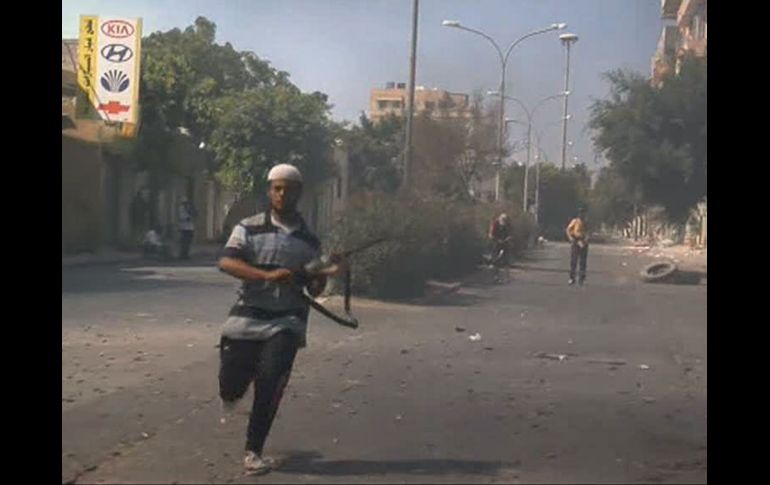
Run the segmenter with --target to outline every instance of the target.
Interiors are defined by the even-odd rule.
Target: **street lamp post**
[[[562,43],[566,48],[565,83],[564,91],[569,92],[569,79],[570,57],[570,52],[571,44],[578,40],[578,36],[570,33],[566,33],[559,36]],[[562,171],[565,171],[566,159],[567,124],[568,99],[568,95],[564,97],[563,114],[564,118],[563,122],[562,145]]]
[[[542,138],[541,134],[550,127],[554,126],[563,120],[558,120],[555,122],[550,123],[540,131],[535,131],[536,142],[536,146],[538,150],[538,154],[536,156],[536,175],[535,206],[535,223],[539,224],[540,194],[540,155],[545,153],[542,148],[541,140]],[[572,115],[568,115],[564,118],[569,119]]]
[[[530,32],[511,43],[504,54],[494,39],[485,33],[481,31],[463,26],[459,21],[453,20],[443,20],[442,26],[457,28],[482,36],[490,42],[498,53],[501,66],[501,78],[499,91],[503,97],[505,94],[505,79],[508,57],[515,46],[520,42],[529,37],[555,30],[561,30],[568,26],[564,23],[555,23],[546,28]],[[498,136],[498,164],[496,172],[495,189],[495,198],[497,202],[500,197],[500,171],[502,166],[503,156],[504,124],[504,100],[501,96],[499,111]]]
[[[415,91],[416,57],[416,53],[418,26],[419,0],[413,0],[412,34],[410,52],[410,72],[408,92],[408,108],[406,124],[405,148],[403,181],[402,186],[408,190],[410,181],[410,173],[412,162],[413,144],[412,140],[413,132],[414,103]]]
[[[531,156],[531,147],[532,127],[535,114],[538,108],[548,101],[553,99],[557,99],[561,97],[566,97],[569,93],[565,91],[556,95],[549,96],[537,102],[532,110],[528,109],[526,105],[522,101],[517,98],[503,95],[493,91],[489,91],[487,95],[496,95],[500,96],[502,100],[510,100],[516,102],[522,109],[525,113],[527,118],[527,153],[525,167],[523,190],[524,191],[522,204],[525,214],[528,209],[528,173]],[[506,123],[516,121],[506,119]],[[537,170],[539,171],[539,165]]]

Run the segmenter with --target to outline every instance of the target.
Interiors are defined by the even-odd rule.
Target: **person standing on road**
[[[306,345],[306,335],[309,307],[301,295],[303,285],[314,298],[322,292],[326,283],[326,277],[306,278],[301,268],[320,255],[320,242],[309,230],[296,208],[302,192],[303,179],[299,170],[290,164],[281,164],[273,167],[268,174],[270,209],[240,221],[233,229],[218,265],[221,270],[241,280],[242,285],[237,302],[232,308],[222,330],[220,348],[219,393],[225,415],[231,413],[248,388],[250,382],[254,382],[254,399],[247,430],[244,465],[248,474],[262,474],[270,471],[274,461],[263,455],[263,448],[291,372],[297,351]]]
[[[130,207],[131,230],[134,241],[139,242],[144,234],[148,227],[148,221],[149,205],[146,199],[145,199],[143,191],[139,190],[132,200]]]
[[[186,260],[190,258],[189,254],[191,245],[194,237],[194,220],[197,214],[196,210],[190,201],[185,197],[183,197],[178,212],[178,225],[180,236],[180,246],[179,259]]]
[[[579,284],[583,284],[586,277],[586,271],[588,248],[588,239],[585,224],[584,216],[585,212],[583,208],[579,208],[576,217],[571,220],[566,229],[566,235],[571,244],[570,272],[569,283],[572,286],[575,282],[576,268],[579,262]]]

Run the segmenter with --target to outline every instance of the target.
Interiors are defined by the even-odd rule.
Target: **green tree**
[[[683,221],[692,207],[706,195],[707,81],[706,59],[687,57],[683,61],[680,73],[665,80],[661,88],[655,88],[641,75],[617,69],[605,75],[611,86],[609,99],[596,101],[593,106],[589,126],[596,130],[595,145],[604,152],[619,176],[623,178],[629,191],[636,195],[636,202],[647,205],[659,204],[665,208],[670,218],[676,221]]]
[[[495,130],[492,117],[484,113],[481,96],[476,96],[466,116],[456,116],[456,111],[451,111],[450,98],[445,97],[436,110],[415,116],[413,128],[413,160],[410,168],[411,186],[419,191],[451,199],[469,199],[472,188],[487,172],[495,152]],[[345,135],[348,140],[352,186],[359,190],[375,190],[394,193],[400,186],[403,175],[405,120],[403,116],[390,115],[374,123],[362,114],[359,125],[347,129]]]
[[[320,93],[305,94],[289,82],[289,74],[277,70],[251,52],[237,51],[229,44],[215,44],[216,24],[200,16],[194,24],[183,31],[176,29],[151,34],[143,40],[141,103],[143,125],[138,140],[141,165],[152,173],[163,173],[171,170],[164,155],[170,135],[183,127],[194,143],[204,142],[211,155],[211,169],[227,187],[241,193],[256,191],[262,174],[274,163],[290,161],[297,164],[313,178],[329,171],[330,134],[331,130],[326,96]]]
[[[472,198],[473,189],[484,177],[488,176],[495,154],[496,132],[492,114],[486,112],[482,103],[483,99],[480,95],[475,95],[468,110],[461,116],[457,116],[457,111],[449,111],[453,106],[449,97],[445,95],[443,103],[435,113],[424,113],[415,119],[414,135],[413,186],[421,190],[431,192],[450,199],[465,200]]]
[[[351,188],[354,191],[370,191],[374,190],[391,193],[396,191],[400,185],[402,177],[401,166],[404,132],[404,119],[393,115],[385,117],[377,123],[372,122],[362,113],[359,121],[360,125],[347,129],[344,134],[348,141]]]
[[[595,222],[616,226],[623,225],[632,219],[634,214],[634,197],[629,191],[624,178],[618,174],[617,169],[610,167],[603,167],[599,172],[596,182],[591,192],[589,205],[591,215]]]
[[[564,238],[564,230],[570,219],[574,217],[578,208],[586,206],[590,184],[590,175],[582,164],[563,171],[555,165],[549,163],[541,165],[540,186],[540,216],[539,221],[546,238],[560,240]]]

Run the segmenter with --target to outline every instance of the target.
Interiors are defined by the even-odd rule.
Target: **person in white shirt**
[[[189,253],[194,235],[194,220],[196,216],[196,210],[190,201],[185,197],[183,197],[178,210],[178,227],[180,234],[180,244],[179,259],[185,260],[190,258]]]
[[[165,244],[161,235],[161,231],[159,227],[153,227],[145,235],[143,241],[143,252],[146,257],[157,255],[166,258],[168,257],[168,246]]]

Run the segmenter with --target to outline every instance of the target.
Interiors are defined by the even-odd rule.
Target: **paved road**
[[[354,332],[313,316],[307,349],[300,353],[267,449],[281,460],[280,469],[264,477],[244,477],[240,471],[246,415],[221,425],[216,390],[218,328],[233,297],[233,281],[204,264],[166,267],[83,267],[64,270],[62,282],[62,479],[82,483],[204,483],[539,483],[706,482],[706,285],[645,285],[635,275],[651,258],[620,247],[594,245],[589,256],[589,279],[584,287],[566,286],[567,246],[552,244],[518,264],[508,285],[490,285],[488,273],[477,274],[457,295],[407,304],[356,301],[356,310],[363,324]]]

